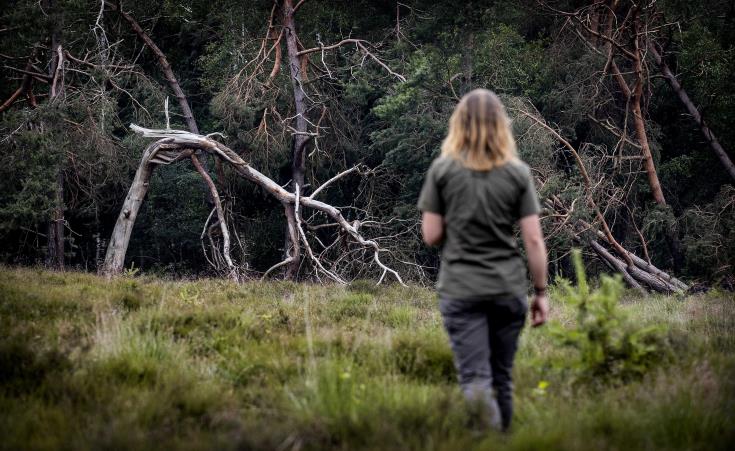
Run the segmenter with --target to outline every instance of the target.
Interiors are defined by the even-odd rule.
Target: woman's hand
[[[531,312],[532,327],[537,327],[542,325],[546,322],[548,318],[549,308],[548,299],[546,294],[537,294],[539,295],[534,295],[532,303],[530,308]]]

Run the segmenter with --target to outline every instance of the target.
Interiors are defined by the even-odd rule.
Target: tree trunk
[[[143,201],[147,193],[153,170],[150,159],[158,144],[154,143],[147,147],[129,190],[109,241],[107,252],[100,273],[110,276],[121,273],[124,267],[126,253],[134,224]]]
[[[471,31],[467,31],[465,46],[462,56],[462,69],[463,73],[461,90],[460,95],[463,95],[469,92],[472,88],[473,67],[474,33]]]
[[[698,124],[703,135],[731,178],[735,179],[735,165],[730,158],[702,117],[701,113],[691,100],[655,47],[651,41],[648,46],[650,53],[652,54],[662,73],[673,90],[674,90],[692,118]]]
[[[54,182],[54,205],[48,225],[47,244],[47,265],[58,270],[64,270],[64,169],[66,158],[62,151]],[[51,63],[49,68],[50,84],[49,102],[53,103],[64,93],[63,76],[59,76],[63,69],[63,54],[61,44],[61,25],[60,20],[54,20],[52,25],[51,38]],[[55,14],[59,15],[54,2],[49,2],[49,8]]]
[[[652,195],[655,201],[660,205],[667,205],[660,183],[650,148],[645,128],[645,124],[640,105],[641,101],[640,96],[634,94],[634,98],[631,100],[631,104],[636,135],[642,153],[644,165]]]
[[[631,105],[637,138],[644,158],[644,166],[652,193],[654,200],[660,205],[666,205],[666,201],[659,180],[650,147],[649,142],[645,128],[645,121],[642,113],[641,104],[645,77],[642,56],[642,50],[639,44],[640,37],[638,32],[640,31],[639,20],[637,16],[634,21],[634,30],[637,34],[633,40],[634,44],[634,51],[633,68],[636,76],[635,83],[632,92]]]
[[[593,239],[589,244],[601,260],[612,269],[620,274],[629,286],[641,292],[645,293],[645,290],[629,272],[630,267],[626,266],[625,262],[617,258],[611,254],[601,245],[597,241]]]
[[[149,188],[151,176],[156,165],[167,165],[189,157],[193,154],[193,150],[171,152],[167,150],[165,142],[158,142],[150,144],[144,151],[141,162],[136,172],[109,241],[104,262],[100,269],[100,273],[109,276],[120,274],[124,267],[125,257],[134,225],[140,208]]]
[[[298,54],[299,50],[297,40],[296,28],[294,16],[295,13],[292,0],[284,0],[282,6],[282,14],[285,33],[289,71],[293,91],[296,114],[295,120],[296,124],[292,147],[292,186],[304,187],[305,173],[305,150],[308,139],[308,123],[306,117],[306,94],[303,87],[303,78],[301,60]],[[294,257],[289,264],[286,273],[287,278],[295,279],[300,265],[300,252],[295,251],[300,246],[298,242],[292,242],[292,236],[287,229],[286,236],[287,245],[286,250],[293,247],[294,253],[290,256]],[[295,213],[291,204],[286,207],[289,226],[295,221]]]

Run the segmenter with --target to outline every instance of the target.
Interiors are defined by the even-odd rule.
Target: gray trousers
[[[440,299],[440,309],[446,330],[449,337],[459,381],[465,398],[472,404],[481,408],[481,421],[488,426],[498,429],[507,430],[510,425],[513,412],[512,391],[512,369],[519,335],[525,321],[528,305],[525,297],[521,298],[491,299],[481,301],[471,300]]]

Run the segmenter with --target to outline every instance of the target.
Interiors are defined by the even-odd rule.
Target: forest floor
[[[680,297],[623,295],[620,308],[639,326],[662,325],[667,338],[666,356],[637,378],[580,378],[575,349],[561,346],[552,331],[573,324],[576,311],[552,290],[552,327],[523,330],[515,371],[516,415],[511,434],[478,434],[471,429],[455,378],[450,351],[432,291],[420,287],[376,287],[366,281],[344,287],[276,282],[235,284],[222,280],[168,281],[145,276],[107,281],[89,274],[0,267],[0,449],[491,449],[728,449],[735,441],[735,296],[727,291]]]

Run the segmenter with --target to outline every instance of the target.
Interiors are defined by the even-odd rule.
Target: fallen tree
[[[223,164],[228,165],[241,177],[259,186],[281,203],[286,211],[297,211],[301,208],[309,208],[325,215],[329,223],[323,225],[334,226],[354,244],[370,252],[373,263],[380,268],[381,274],[377,284],[382,282],[389,273],[400,283],[404,283],[399,273],[382,262],[380,254],[387,251],[380,247],[375,239],[366,239],[360,231],[358,221],[348,222],[338,208],[316,199],[318,194],[341,178],[360,169],[351,168],[336,175],[317,188],[308,196],[301,196],[301,187],[296,183],[294,192],[289,192],[270,178],[248,164],[235,152],[211,137],[185,131],[148,129],[131,124],[131,129],[145,137],[159,139],[146,148],[114,228],[101,272],[108,276],[120,274],[124,267],[125,256],[133,227],[141,205],[149,187],[151,177],[156,166],[170,164],[189,158],[198,150],[216,156]],[[347,283],[347,277],[337,273],[335,267],[327,268],[326,262],[322,260],[322,255],[314,252],[306,231],[311,227],[303,228],[303,220],[297,215],[294,221],[296,227],[289,221],[289,232],[293,246],[303,247],[314,266],[316,277],[324,276],[337,283]],[[285,259],[264,272],[264,277],[277,268],[290,264],[295,251],[293,249]]]
[[[646,289],[664,293],[684,291],[689,288],[686,284],[628,250],[614,237],[611,229],[595,197],[595,191],[592,179],[578,150],[556,130],[527,108],[514,108],[515,112],[531,121],[533,125],[545,130],[570,153],[582,179],[583,197],[584,203],[592,210],[594,220],[589,222],[579,218],[573,219],[573,205],[567,206],[558,195],[553,194],[544,200],[544,205],[550,213],[548,216],[554,220],[558,228],[567,230],[577,243],[590,247],[602,262],[621,275],[627,284],[634,289],[642,290]],[[610,247],[609,251],[602,243]]]

